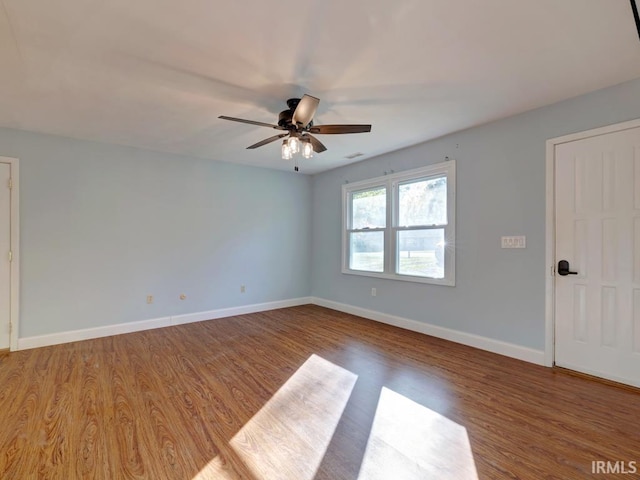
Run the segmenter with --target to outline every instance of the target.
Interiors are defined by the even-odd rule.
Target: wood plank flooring
[[[409,478],[547,479],[640,478],[640,392],[537,366],[315,306],[303,306],[0,355],[0,479],[195,479],[372,480],[397,472],[390,480]],[[591,475],[593,461],[636,462],[639,474]],[[388,470],[391,461],[404,462],[398,469]]]

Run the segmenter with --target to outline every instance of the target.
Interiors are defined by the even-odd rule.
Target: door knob
[[[577,272],[570,271],[569,261],[565,260],[561,260],[558,262],[558,266],[557,270],[558,274],[562,276],[571,275],[576,275],[579,273]]]

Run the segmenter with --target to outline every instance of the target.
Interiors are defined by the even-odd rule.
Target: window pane
[[[378,188],[360,191],[352,193],[351,198],[351,214],[352,216],[351,229],[377,228],[384,228],[386,225],[386,187],[378,187]]]
[[[405,183],[399,185],[399,213],[398,226],[443,225],[447,225],[447,181],[446,177],[440,177]]]
[[[444,234],[444,229],[430,229],[426,230],[397,231],[398,252],[397,273],[400,274],[418,276],[433,278],[444,278],[444,251],[445,247]]]
[[[358,270],[376,272],[384,272],[384,234],[381,230],[374,232],[354,232],[350,233],[350,252],[349,256],[350,262],[349,269]]]

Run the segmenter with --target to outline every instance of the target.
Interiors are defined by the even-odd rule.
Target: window
[[[445,285],[455,285],[455,160],[343,186],[343,273]]]

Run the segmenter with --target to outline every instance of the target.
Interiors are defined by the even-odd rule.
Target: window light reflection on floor
[[[229,444],[235,455],[249,469],[256,480],[278,479],[313,480],[356,382],[357,375],[313,354],[287,381],[253,418],[232,438]],[[216,457],[195,476],[193,480],[217,479],[228,480],[238,478],[220,458]]]
[[[229,442],[229,452],[251,472],[252,480],[313,480],[356,383],[357,375],[313,354]],[[477,473],[467,432],[464,427],[390,389],[382,387],[357,480],[416,480],[435,479],[478,480]],[[238,480],[241,476],[218,455],[206,465],[192,480]]]
[[[437,479],[478,480],[477,473],[466,428],[384,386],[380,396],[364,457],[357,480],[385,480],[389,479],[414,480]]]

